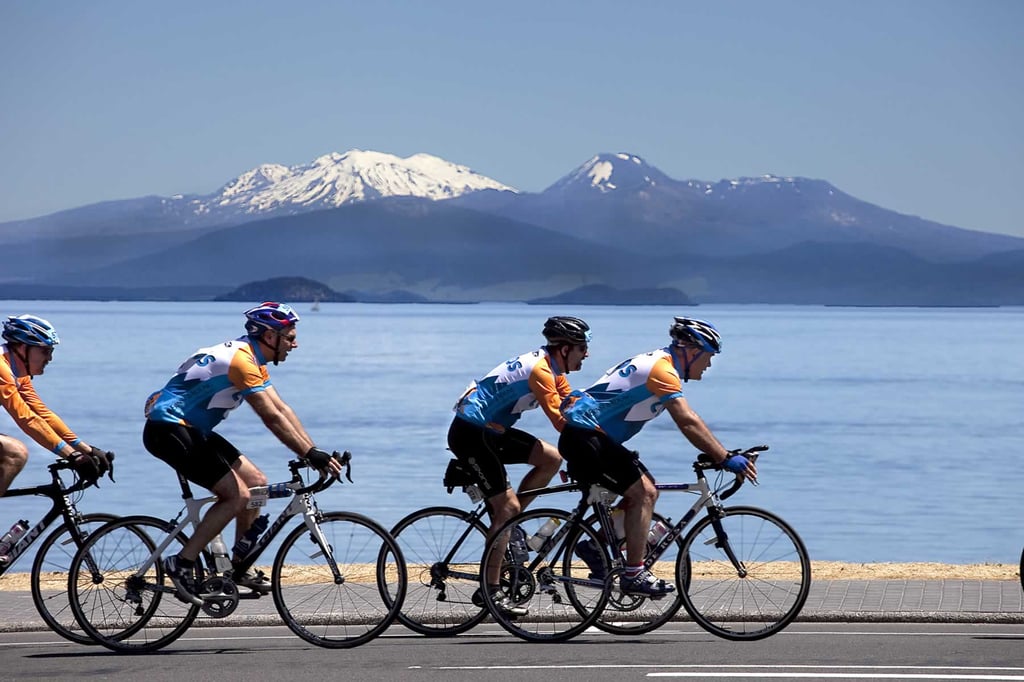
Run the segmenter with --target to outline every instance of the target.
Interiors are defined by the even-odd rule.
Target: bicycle
[[[194,499],[188,481],[179,475],[185,507],[170,521],[147,516],[124,517],[102,527],[93,534],[72,562],[69,580],[71,608],[87,634],[104,646],[116,652],[148,652],[158,650],[178,639],[193,623],[201,611],[211,618],[223,618],[234,612],[240,600],[261,598],[259,591],[240,594],[231,576],[245,574],[293,516],[301,516],[302,523],[285,537],[275,556],[271,573],[271,590],[275,606],[284,623],[301,639],[326,648],[349,648],[364,644],[384,632],[400,609],[405,595],[405,562],[391,535],[375,521],[354,512],[320,512],[314,496],[338,480],[324,474],[307,486],[300,472],[309,466],[305,460],[289,461],[291,480],[268,486],[268,497],[293,497],[280,515],[256,540],[233,567],[227,555],[215,556],[216,539],[199,555],[193,576],[203,605],[182,601],[164,570],[162,557],[177,553],[187,540],[186,529],[199,523],[201,508],[217,498]],[[337,456],[351,482],[350,453]]]
[[[457,486],[462,489],[476,506],[470,511],[448,506],[434,506],[414,511],[396,523],[391,532],[405,559],[408,589],[404,605],[397,617],[398,621],[414,632],[433,637],[458,635],[474,627],[486,618],[488,610],[481,604],[473,604],[472,596],[481,586],[479,565],[488,533],[487,507],[476,477],[456,459],[451,459],[442,481],[450,495]],[[524,491],[519,497],[530,497],[581,490],[577,483]]]
[[[46,624],[55,632],[68,640],[82,644],[92,644],[93,640],[82,632],[70,609],[67,578],[70,566],[75,553],[98,527],[117,518],[109,514],[82,514],[77,510],[75,496],[94,483],[81,479],[66,488],[58,472],[74,468],[69,460],[63,459],[48,465],[52,482],[42,485],[23,488],[9,488],[1,498],[9,498],[32,495],[50,498],[51,507],[39,522],[27,530],[24,534],[7,552],[8,561],[0,564],[0,578],[4,575],[25,552],[41,537],[43,532],[59,517],[63,523],[43,540],[33,562],[30,577],[30,586],[33,603]],[[112,466],[115,454],[108,453]]]
[[[675,592],[660,597],[624,594],[617,586],[624,567],[624,554],[618,544],[604,540],[615,535],[608,508],[616,494],[594,485],[571,513],[555,509],[530,510],[510,520],[495,534],[498,539],[518,526],[534,540],[527,562],[503,565],[503,582],[518,604],[529,609],[527,617],[511,618],[495,607],[489,594],[483,597],[493,618],[506,630],[528,641],[564,641],[594,625],[612,632],[648,632],[670,620],[681,606],[705,630],[729,640],[756,640],[780,631],[798,615],[810,589],[810,560],[801,539],[785,521],[770,512],[752,507],[724,507],[722,501],[732,496],[743,484],[742,477],[723,484],[721,474],[714,486],[708,483],[705,471],[720,468],[702,453],[693,464],[697,482],[656,484],[659,491],[686,492],[699,496],[690,509],[648,550],[644,566],[656,574],[666,572],[659,560],[670,547],[677,553],[674,563]],[[577,546],[586,539],[601,550],[590,566],[577,557]],[[643,613],[638,626],[625,623],[642,604],[663,602],[653,614]],[[481,561],[488,562],[500,543],[491,539]],[[739,453],[754,459],[768,447],[760,446]],[[559,528],[547,537],[540,529],[551,526],[550,519]],[[681,535],[702,509],[705,513],[685,535]],[[595,512],[591,518],[584,518],[589,508]],[[604,616],[609,603],[613,610]],[[564,608],[567,601],[574,610]]]

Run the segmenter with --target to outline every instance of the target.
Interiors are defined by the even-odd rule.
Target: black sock
[[[183,557],[179,554],[177,557],[179,566],[184,569],[190,569],[194,568],[195,564],[195,560],[190,560]]]

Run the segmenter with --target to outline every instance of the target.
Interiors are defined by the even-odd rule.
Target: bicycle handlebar
[[[293,490],[294,494],[316,493],[324,490],[332,485],[339,477],[331,476],[325,471],[319,471],[319,478],[310,484]],[[334,451],[331,456],[341,465],[347,479],[352,483],[351,470],[351,462],[352,454],[348,451],[341,453]],[[306,459],[291,460],[288,464],[293,476],[293,482],[301,482],[302,478],[298,471],[311,466]]]
[[[700,453],[694,463],[694,467],[695,471],[707,470],[711,469],[716,470],[722,470],[722,463],[716,462],[706,453]],[[763,444],[743,450],[736,450],[730,451],[730,455],[737,454],[745,457],[752,462],[755,462],[759,454],[769,449],[769,445]],[[734,482],[724,491],[719,494],[719,499],[724,500],[735,494],[744,483],[746,479],[737,474]]]
[[[71,460],[67,458],[61,458],[47,466],[50,471],[55,477],[58,470],[74,470]],[[89,481],[78,477],[78,480],[71,486],[65,489],[65,493],[72,493],[81,491],[90,486],[98,486],[98,479],[95,481]],[[108,460],[110,467],[108,472],[112,481],[113,464],[115,457],[115,452],[107,452]]]

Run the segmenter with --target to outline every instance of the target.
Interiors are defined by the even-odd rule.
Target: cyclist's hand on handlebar
[[[89,454],[96,462],[101,476],[109,471],[111,467],[112,453],[101,449],[91,445]]]
[[[757,472],[755,463],[747,457],[735,451],[731,451],[726,459],[720,463],[723,468],[744,478],[757,485]]]
[[[82,452],[75,452],[69,459],[73,468],[80,478],[91,484],[95,484],[103,472],[101,472],[99,459],[90,454]]]
[[[325,451],[314,446],[306,453],[305,458],[309,463],[321,473],[328,474],[336,478],[341,474],[341,465],[338,459]]]

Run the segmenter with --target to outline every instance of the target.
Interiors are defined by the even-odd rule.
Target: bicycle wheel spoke
[[[499,577],[500,590],[485,594],[485,601],[494,619],[509,632],[528,641],[563,641],[579,635],[599,617],[608,597],[604,581],[589,578],[587,565],[571,553],[580,534],[596,542],[596,537],[586,525],[580,525],[578,531],[566,526],[569,516],[566,512],[553,509],[529,510],[506,523],[489,541],[480,568],[486,573],[486,566],[500,566]],[[508,547],[513,528],[519,528],[526,538],[533,538],[552,517],[561,523],[550,540],[529,548],[523,557],[521,548]]]
[[[48,625],[59,635],[77,643],[94,644],[93,640],[82,631],[71,610],[68,594],[68,573],[78,546],[66,524],[60,527],[43,540],[33,563],[31,582],[32,597],[37,610]],[[82,534],[89,534],[115,517],[103,514],[85,515],[77,526]]]
[[[728,545],[742,566],[742,570],[733,565],[721,546],[723,542],[710,519],[702,519],[687,536],[684,544],[686,553],[677,564],[677,577],[682,584],[684,576],[689,582],[682,595],[686,609],[702,627],[715,634],[730,639],[759,639],[779,631],[795,618],[805,602],[810,584],[810,564],[806,550],[796,533],[783,521],[769,512],[749,507],[734,507],[726,510],[720,523],[727,537]]]
[[[401,556],[388,533],[372,521],[357,514],[337,512],[324,515],[318,523],[327,547],[321,547],[314,535],[304,527],[296,528],[284,542],[276,557],[272,579],[274,599],[280,614],[290,628],[303,639],[320,646],[342,648],[360,645],[382,633],[400,608],[405,591],[405,573]],[[332,563],[339,573],[336,578]]]
[[[479,564],[487,534],[483,524],[468,513],[454,508],[434,507],[415,512],[398,523],[392,533],[405,559],[408,580],[406,598],[398,618],[401,623],[415,632],[429,636],[451,636],[467,631],[486,617],[485,607],[473,604],[473,595],[479,587]]]
[[[163,521],[146,517],[127,517],[107,525],[92,536],[73,561],[70,599],[73,612],[87,634],[101,644],[115,651],[128,652],[154,651],[165,646],[181,636],[198,614],[198,607],[179,601],[173,594],[173,588],[157,562],[151,560],[155,547],[154,538],[163,539],[169,530]],[[167,549],[168,554],[180,551],[181,541],[177,539]],[[197,572],[202,573],[201,563],[197,562]],[[149,564],[144,572],[140,567]]]

